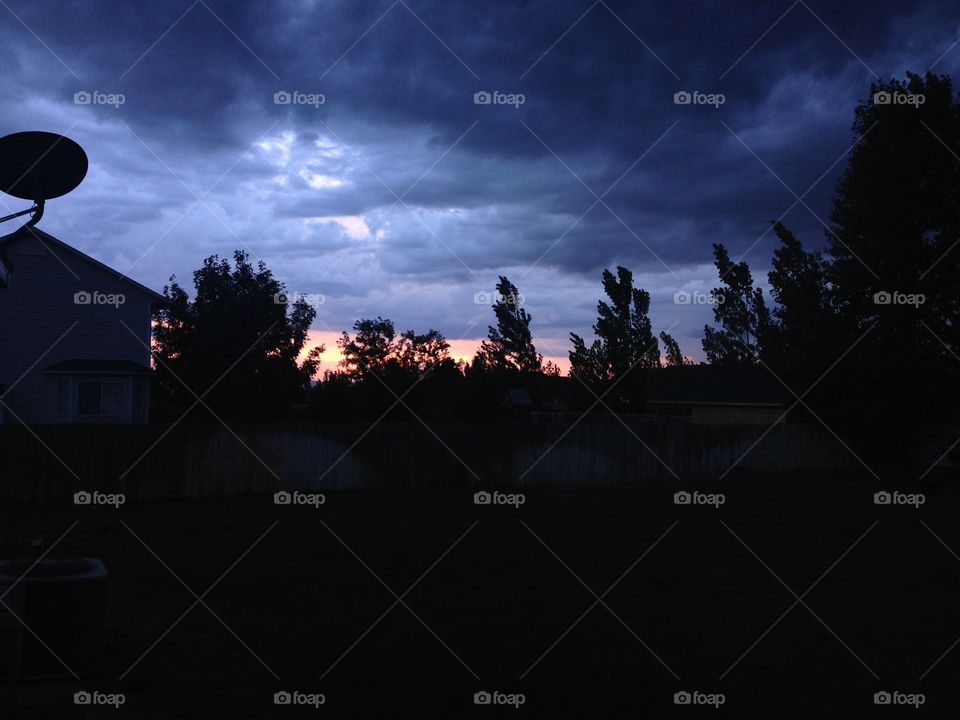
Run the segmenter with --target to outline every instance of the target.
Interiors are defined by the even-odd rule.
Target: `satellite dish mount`
[[[44,211],[44,206],[45,200],[41,199],[35,201],[35,205],[29,209],[7,215],[0,218],[0,223],[31,213],[34,213],[30,219],[26,224],[26,227],[32,227],[41,219]]]

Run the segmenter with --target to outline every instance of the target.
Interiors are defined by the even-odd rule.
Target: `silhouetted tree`
[[[343,332],[337,342],[343,356],[339,363],[348,377],[354,380],[361,380],[367,377],[370,372],[384,374],[389,361],[396,358],[394,342],[396,336],[393,321],[379,317],[372,319],[359,319],[354,324],[355,335],[352,339],[347,332]]]
[[[834,299],[848,323],[851,335],[877,321],[870,344],[914,352],[927,348],[940,355],[945,349],[918,321],[922,320],[955,349],[960,338],[960,306],[957,289],[960,255],[953,246],[960,237],[960,161],[956,155],[960,144],[960,107],[949,76],[907,74],[907,82],[892,80],[871,85],[870,96],[856,107],[853,129],[859,141],[851,151],[848,166],[838,184],[830,219],[834,223],[828,238]],[[893,302],[882,306],[873,300],[876,293],[924,294],[925,302],[919,307]]]
[[[284,414],[291,404],[302,397],[317,369],[324,346],[313,347],[302,362],[298,360],[306,347],[309,327],[317,312],[301,298],[290,306],[284,288],[262,261],[253,267],[244,251],[235,251],[232,264],[216,255],[208,257],[193,275],[195,294],[192,300],[173,276],[163,292],[167,302],[158,312],[154,332],[154,353],[161,389],[178,404],[194,404],[194,393],[201,396],[213,387],[204,400],[217,414],[245,417],[274,417]]]
[[[497,325],[488,327],[488,339],[483,341],[473,361],[474,368],[481,371],[531,374],[541,372],[543,363],[542,356],[537,352],[533,342],[530,328],[531,316],[521,305],[521,299],[516,287],[505,276],[500,276],[497,286],[497,297],[492,307],[496,317]]]
[[[792,376],[804,376],[812,382],[814,373],[822,373],[831,361],[838,330],[836,314],[832,308],[827,263],[819,252],[804,250],[799,240],[779,221],[774,221],[773,228],[782,245],[774,253],[772,268],[768,275],[772,296],[776,303],[773,307],[764,345],[764,360],[779,372],[784,372]]]
[[[422,373],[450,359],[449,352],[449,343],[439,331],[431,329],[424,335],[408,329],[397,337],[393,321],[379,317],[372,319],[359,319],[354,324],[355,334],[352,338],[344,331],[337,343],[344,357],[339,364],[348,378],[357,381],[368,377],[371,372],[385,375],[399,371],[417,374]]]
[[[561,373],[560,367],[555,363],[548,360],[543,365],[542,374],[548,377],[559,377]]]
[[[719,330],[705,325],[702,345],[708,361],[713,364],[730,365],[755,364],[763,351],[763,342],[770,320],[761,289],[754,288],[752,276],[746,262],[733,263],[723,244],[714,244],[715,264],[724,287],[712,289],[714,319],[720,326]]]
[[[877,448],[891,449],[913,428],[921,435],[930,435],[922,426],[945,414],[956,417],[956,362],[954,354],[960,349],[960,300],[957,291],[960,257],[955,245],[960,237],[960,161],[955,150],[960,147],[960,106],[949,77],[908,73],[906,83],[895,79],[871,85],[870,95],[856,107],[853,129],[858,142],[850,152],[848,165],[839,182],[831,212],[832,227],[828,235],[830,291],[844,332],[834,348],[837,355],[854,347],[843,363],[828,379],[838,413],[848,409],[850,426],[866,428]]]
[[[600,392],[613,383],[617,383],[616,395],[620,405],[635,405],[642,400],[643,369],[660,367],[659,345],[653,334],[649,317],[650,297],[645,290],[633,287],[632,271],[618,265],[616,275],[605,269],[602,275],[602,284],[609,301],[599,300],[597,306],[598,318],[593,330],[597,337],[588,347],[583,338],[575,333],[570,334],[573,347],[569,354],[571,366],[570,373],[596,392]]]
[[[411,330],[402,333],[397,344],[395,351],[399,364],[402,368],[411,370],[421,373],[440,364],[449,359],[450,344],[439,331],[431,329],[425,334],[418,334]]]
[[[683,356],[678,343],[673,337],[666,332],[660,332],[660,338],[664,345],[666,358],[666,366],[671,367],[677,367],[692,364],[694,364]]]
[[[616,277],[608,270],[604,270],[602,276],[603,288],[610,302],[598,301],[598,319],[593,328],[597,338],[588,348],[583,338],[573,332],[570,337],[574,347],[569,354],[571,365],[571,373],[588,382],[614,381],[624,376],[635,367],[648,368],[658,367],[660,363],[659,347],[653,335],[648,315],[650,303],[649,293],[642,289],[634,289],[632,271],[618,265]]]
[[[354,324],[354,337],[344,331],[337,343],[343,354],[339,372],[326,374],[312,395],[311,401],[313,416],[324,419],[377,417],[393,406],[393,417],[406,416],[408,408],[418,413],[448,411],[458,404],[463,378],[463,366],[449,357],[449,343],[439,331],[432,329],[421,335],[410,329],[397,336],[393,321],[379,317],[372,319],[359,319]],[[331,404],[341,409],[338,416],[331,411]]]

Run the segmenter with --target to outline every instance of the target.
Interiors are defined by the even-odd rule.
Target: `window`
[[[105,416],[109,416],[113,417],[122,415],[124,402],[124,383],[111,382],[102,384],[102,403],[101,414]]]
[[[140,418],[145,414],[144,403],[144,395],[143,391],[144,387],[144,383],[138,380],[134,380],[133,385],[133,389],[132,412],[135,418]]]
[[[54,413],[57,415],[67,415],[69,407],[69,381],[65,380],[59,380],[55,382],[54,391]]]
[[[101,407],[100,397],[101,387],[101,383],[97,382],[80,382],[78,385],[78,414],[83,415],[99,415]]]
[[[80,381],[78,385],[78,415],[94,415],[114,417],[122,415],[123,411],[124,384],[119,382],[102,382]]]

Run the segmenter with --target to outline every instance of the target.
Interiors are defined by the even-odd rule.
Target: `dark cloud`
[[[319,322],[332,329],[349,328],[358,313],[393,315],[400,325],[482,334],[489,320],[472,299],[505,272],[521,285],[544,341],[564,349],[567,330],[590,331],[603,267],[627,264],[652,294],[654,321],[660,330],[673,324],[685,350],[696,356],[707,308],[673,305],[673,292],[712,287],[711,244],[720,241],[747,258],[762,281],[773,247],[769,221],[782,217],[807,242],[820,246],[832,191],[850,145],[853,108],[875,79],[928,69],[955,74],[960,68],[960,25],[950,3],[931,2],[918,9],[894,2],[661,3],[616,1],[493,2],[255,2],[166,0],[140,5],[97,1],[50,4],[9,0],[0,20],[0,55],[7,70],[2,81],[7,107],[0,130],[44,129],[68,133],[86,147],[92,163],[87,181],[74,194],[50,204],[45,228],[157,288],[173,273],[185,279],[206,255],[242,248],[265,260],[292,289],[326,295]],[[674,104],[679,91],[724,94],[719,107]],[[74,93],[123,94],[123,105],[75,104]],[[523,96],[523,104],[474,104],[478,91]],[[290,104],[274,103],[281,92],[299,93]]]

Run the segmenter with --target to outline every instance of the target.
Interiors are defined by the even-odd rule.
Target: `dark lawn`
[[[960,562],[930,532],[960,554],[960,476],[938,471],[918,484],[885,482],[886,488],[926,493],[921,509],[873,505],[878,483],[868,476],[739,476],[720,484],[664,484],[604,489],[528,490],[523,508],[474,506],[471,493],[447,491],[330,493],[321,509],[276,507],[269,498],[131,504],[120,509],[8,507],[0,511],[0,557],[15,557],[37,537],[51,543],[79,519],[52,554],[101,557],[111,573],[101,673],[82,682],[3,688],[2,718],[117,717],[146,718],[423,717],[657,717],[662,715],[803,718],[840,710],[848,716],[899,713],[937,717],[955,716],[960,704],[955,681],[960,668],[960,647],[946,655],[923,680],[918,679],[960,636]],[[79,687],[126,693],[121,710],[73,708],[72,693]],[[318,710],[273,706],[273,694],[283,689],[325,693],[327,703]],[[926,693],[922,709],[874,707],[872,694],[883,689]],[[674,706],[673,693],[682,690],[725,693],[721,710]],[[526,695],[523,709],[473,706],[473,693],[485,689]],[[721,509],[673,505],[678,488],[726,493]],[[196,599],[129,531],[133,530],[192,590],[201,595],[214,614],[199,604],[170,629]],[[821,579],[790,612],[796,599],[732,533],[736,535],[799,596]],[[429,570],[403,600],[384,616],[399,595]],[[580,580],[600,596],[619,580],[600,605]]]

